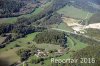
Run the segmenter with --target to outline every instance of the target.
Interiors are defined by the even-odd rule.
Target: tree
[[[27,60],[31,54],[29,53],[32,52],[28,49],[20,49],[16,52],[19,57],[20,55],[21,61]]]

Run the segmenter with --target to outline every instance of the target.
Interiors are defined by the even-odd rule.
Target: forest
[[[48,31],[45,31],[36,35],[36,37],[34,39],[35,42],[39,44],[39,43],[43,43],[56,44],[60,45],[61,47],[65,47],[66,48],[67,47],[66,42],[67,44],[67,37],[65,33],[57,31],[50,30],[46,30]],[[45,36],[45,37],[44,38],[44,36]]]

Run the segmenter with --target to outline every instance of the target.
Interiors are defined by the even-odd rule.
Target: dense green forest
[[[37,34],[34,40],[36,43],[43,43],[56,44],[60,45],[62,47],[66,47],[67,39],[67,37],[65,33],[57,31],[50,30],[46,30],[48,31],[45,31],[41,33]]]

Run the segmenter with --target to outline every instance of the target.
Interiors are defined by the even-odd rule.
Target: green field
[[[65,16],[74,17],[72,18],[77,18],[81,19],[90,18],[93,14],[86,11],[84,11],[81,9],[76,8],[72,6],[67,6],[67,5],[56,12],[60,13],[58,14],[64,14]],[[87,15],[88,13],[88,17]],[[87,16],[87,17],[86,18],[86,16]]]

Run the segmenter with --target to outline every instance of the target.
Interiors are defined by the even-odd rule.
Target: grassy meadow
[[[58,14],[62,14],[66,16],[72,17],[72,18],[85,19],[86,17],[86,15],[88,19],[89,18],[94,14],[92,13],[90,13],[81,9],[76,8],[73,6],[69,6],[67,5],[56,12],[60,13]],[[88,17],[87,15],[88,14]]]

